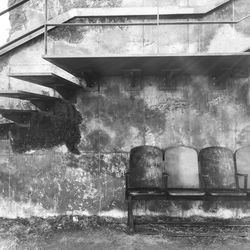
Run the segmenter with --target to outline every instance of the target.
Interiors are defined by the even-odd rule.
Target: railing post
[[[48,0],[45,0],[45,17],[44,32],[44,52],[46,56],[47,54],[47,30],[48,32],[47,28],[48,14]]]
[[[160,43],[160,24],[159,26],[160,22],[159,24],[160,19],[159,6],[159,0],[157,0],[157,54],[161,53],[160,52],[160,47],[159,49]]]
[[[44,54],[47,55],[47,24],[45,24],[44,27]]]
[[[48,19],[48,0],[45,0],[45,23],[47,23]]]

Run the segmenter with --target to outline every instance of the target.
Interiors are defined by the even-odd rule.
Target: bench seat
[[[176,196],[204,196],[206,193],[204,191],[192,189],[178,189],[170,188],[168,189],[168,193],[171,197],[171,195]]]
[[[224,197],[222,196],[228,197],[228,196],[232,197],[247,196],[247,192],[246,192],[239,190],[211,190],[206,192],[208,193],[206,194],[213,196],[219,196]]]

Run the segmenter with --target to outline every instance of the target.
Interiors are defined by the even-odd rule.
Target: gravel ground
[[[238,249],[243,250],[245,249],[250,250],[250,218],[238,220],[221,220],[210,218],[193,217],[188,219],[155,217],[153,218],[137,218],[137,232],[133,235],[127,234],[126,223],[126,219],[117,219],[93,216],[89,217],[71,216],[61,216],[44,219],[40,218],[20,219],[8,219],[0,218],[0,249],[8,250],[17,249],[23,250],[30,249],[34,250],[39,249],[68,249],[72,250],[77,249],[92,250],[129,250],[194,249]]]

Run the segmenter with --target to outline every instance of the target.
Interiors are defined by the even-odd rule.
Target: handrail
[[[46,21],[48,14],[48,10],[47,1],[49,0],[44,0],[45,2],[45,24],[46,25],[42,24],[35,28],[28,31],[28,32],[24,33],[20,36],[4,44],[4,45],[0,46],[0,56],[6,53],[10,50],[14,48],[15,48],[15,43],[18,43],[18,41],[23,40],[25,40],[16,46],[18,46],[27,41],[28,38],[28,40],[32,39],[36,36],[41,35],[44,33],[45,38],[47,39],[47,34],[50,29],[48,29],[48,26],[59,26],[60,24],[65,25],[62,23],[48,23],[48,20]],[[192,21],[194,22],[187,22],[189,23],[183,22],[172,22],[168,24],[170,25],[174,25],[174,24],[178,25],[183,24],[207,24],[211,23],[212,25],[212,22],[208,22],[204,21],[196,22]],[[1,12],[0,15],[1,15],[27,2],[31,0],[22,0],[7,9]],[[109,24],[111,23],[106,24],[107,25],[115,25],[119,26],[132,25],[154,25],[154,23],[146,23],[146,22],[142,24],[140,23],[135,24],[125,23],[119,23]],[[223,23],[234,24],[245,19],[246,17],[243,18],[237,21],[223,21],[218,23],[222,24]],[[102,26],[102,24],[92,24],[88,24],[88,26]],[[69,16],[67,21],[66,19],[61,22],[66,22],[73,18],[73,16]],[[160,22],[159,25],[166,25],[169,23],[164,22]],[[202,13],[186,13],[186,15],[200,14]],[[83,15],[78,15],[78,13],[74,16],[76,17],[80,17]],[[43,32],[39,32],[44,28],[45,32]],[[201,14],[204,15],[208,12],[207,11],[203,13]],[[230,2],[232,0],[228,0],[226,3]],[[217,8],[221,6],[221,5],[217,6],[215,7]],[[111,16],[115,16],[113,12]],[[1,50],[5,50],[2,52],[1,54]],[[159,13],[161,14],[159,15],[165,15],[163,14]],[[82,26],[86,24],[81,24]],[[68,25],[72,25],[70,24],[65,24]],[[105,24],[104,22],[103,25],[105,25]],[[31,35],[34,34],[34,36]],[[10,49],[7,48],[10,47]],[[46,31],[47,28],[47,33]]]
[[[48,37],[47,39],[48,35],[48,26],[46,26],[46,25],[48,21],[48,0],[45,0],[45,8],[44,17],[45,21],[44,30],[44,50],[46,55],[47,53],[47,41]]]
[[[24,34],[24,35],[19,36],[19,37],[8,42],[1,46],[0,45],[0,50],[8,46],[25,37],[41,28],[43,26],[39,26],[41,27],[34,29],[29,32]],[[27,2],[31,1],[29,0],[22,0],[16,3],[4,10],[0,12],[0,16],[1,16],[13,10],[26,3]]]
[[[136,22],[132,23],[130,22],[126,22],[102,23],[48,23],[44,25],[47,26],[93,26],[128,26],[147,25],[176,25],[195,24],[236,24],[241,22],[250,17],[250,14],[247,15],[240,19],[235,21],[228,20],[224,21],[181,21],[161,22]]]
[[[44,26],[45,25],[41,25],[31,30],[16,38],[8,42],[1,46],[0,45],[0,50],[5,48],[21,39],[26,37],[43,28]]]
[[[20,1],[19,2],[14,4],[6,9],[0,12],[0,16],[8,12],[9,12],[14,9],[31,0],[22,0]]]
[[[45,55],[47,55],[48,42],[47,40],[48,34],[47,34],[49,25],[50,26],[58,27],[63,26],[131,26],[148,25],[152,25],[156,26],[163,25],[182,25],[189,24],[187,25],[194,24],[236,24],[241,22],[249,18],[250,14],[248,14],[242,18],[234,21],[229,20],[223,21],[171,21],[159,22],[158,18],[156,21],[152,22],[125,22],[103,23],[48,23],[46,22],[44,26],[45,31],[44,40],[44,46],[45,44],[44,51]]]

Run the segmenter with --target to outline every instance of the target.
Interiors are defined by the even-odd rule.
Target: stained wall
[[[250,143],[250,112],[249,75],[239,74],[227,74],[218,84],[212,75],[195,74],[175,78],[175,87],[170,87],[159,75],[143,76],[137,86],[131,87],[124,75],[99,77],[96,85],[88,89],[78,90],[76,106],[82,117],[82,123],[80,124],[81,138],[79,145],[80,155],[71,154],[63,144],[52,148],[35,149],[22,154],[14,153],[8,140],[2,140],[0,144],[0,216],[14,217],[19,216],[45,216],[68,213],[124,216],[126,209],[124,190],[125,183],[124,176],[127,169],[130,149],[139,145],[153,145],[163,149],[181,144],[190,146],[199,150],[208,146],[224,146],[235,150]],[[156,53],[158,49],[163,53],[233,52],[240,51],[249,46],[249,20],[239,25],[203,26],[195,26],[169,27],[161,32],[160,41],[155,40],[155,27],[104,28],[98,29],[81,28],[72,30],[58,29],[49,34],[49,53],[79,54],[86,55],[97,53],[134,54]],[[23,89],[40,93],[44,91],[53,96],[52,90],[7,77],[12,67],[19,65],[43,65],[49,63],[42,59],[43,49],[43,38],[38,38],[2,57],[0,62],[1,88],[10,90]],[[248,204],[241,206],[235,202],[210,204],[180,202],[158,203],[142,203],[135,204],[138,212],[165,213],[171,215],[209,214],[213,212],[220,216],[229,215],[237,215],[248,211]],[[244,0],[236,0],[205,16],[204,20],[226,20],[243,17],[247,7]],[[99,7],[130,6],[135,1],[81,1],[81,7]],[[26,102],[1,98],[1,107],[27,109]],[[60,13],[69,9],[69,1],[54,1],[51,9]],[[141,1],[140,5],[154,5],[149,1]],[[178,1],[180,7],[187,5],[186,1]],[[26,8],[19,13],[27,16]],[[79,7],[80,1],[74,1],[75,6]],[[17,22],[20,16],[17,15],[13,22]],[[173,6],[177,1],[169,1]],[[115,37],[110,41],[109,37]]]

